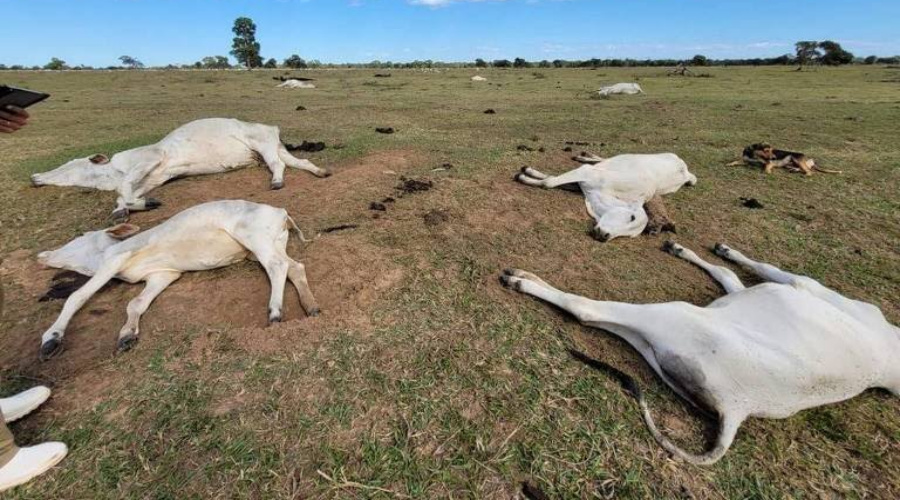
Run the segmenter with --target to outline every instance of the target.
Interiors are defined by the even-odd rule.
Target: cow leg
[[[146,286],[140,294],[129,302],[127,309],[128,319],[119,334],[117,346],[118,352],[124,352],[131,349],[138,340],[140,319],[158,295],[182,275],[178,272],[159,272],[149,275],[146,279]]]
[[[94,276],[68,298],[58,318],[42,336],[41,358],[45,360],[53,356],[60,350],[65,331],[70,320],[87,301],[109,281],[115,277],[131,256],[130,252],[115,257],[100,267]]]
[[[328,177],[332,174],[329,170],[317,167],[311,162],[309,160],[296,158],[279,142],[277,145],[277,154],[287,166],[296,169],[307,171],[319,177]]]
[[[318,315],[320,310],[308,284],[304,265],[288,257],[288,277],[296,289],[298,294],[301,305],[306,312],[308,316],[313,317]]]
[[[500,279],[502,284],[517,291],[539,298],[568,312],[582,323],[589,324],[603,328],[602,324],[609,322],[616,323],[620,320],[628,320],[640,317],[638,310],[645,306],[613,302],[597,301],[573,294],[563,292],[553,287],[533,274],[525,271],[514,269],[506,269]]]
[[[550,176],[539,171],[531,167],[524,166],[526,167],[522,167],[521,172],[523,174],[534,179],[541,180],[547,179]]]
[[[132,194],[134,193],[128,193],[128,199],[124,195],[117,198],[117,206],[112,214],[112,218],[118,222],[126,221],[131,212],[152,210],[162,206],[161,202],[154,198],[146,198]]]
[[[738,251],[734,250],[722,243],[717,243],[714,247],[714,253],[723,258],[734,262],[752,271],[765,280],[783,284],[795,285],[800,280],[810,280],[810,278],[789,273],[769,264],[753,261]]]
[[[585,173],[579,168],[560,175],[550,177],[546,176],[540,179],[535,178],[528,174],[521,172],[515,176],[515,180],[524,184],[549,189],[555,188],[567,184],[578,183],[585,180]]]
[[[736,274],[729,269],[723,266],[715,266],[701,259],[692,251],[670,241],[664,245],[664,249],[673,255],[692,263],[704,270],[725,289],[727,294],[746,289]]]
[[[282,311],[284,292],[289,270],[289,266],[285,259],[270,256],[265,259],[259,259],[265,269],[269,278],[271,286],[271,294],[269,304],[269,314],[268,319],[270,324],[282,321]]]
[[[830,289],[814,279],[809,277],[790,273],[782,270],[770,264],[754,261],[738,251],[730,248],[723,244],[719,243],[715,245],[714,252],[725,259],[730,260],[752,271],[765,280],[801,288],[852,316],[877,328],[882,328],[886,321],[880,309],[872,304],[848,298],[835,291]]]
[[[698,379],[697,374],[692,372],[682,363],[675,365],[678,369],[668,366],[666,372],[660,365],[656,350],[665,351],[663,344],[667,338],[680,331],[690,331],[693,327],[684,320],[696,315],[684,316],[685,306],[678,304],[660,304],[645,306],[612,302],[596,301],[557,290],[530,273],[518,270],[506,270],[501,278],[503,284],[516,290],[539,298],[559,307],[574,315],[580,322],[608,330],[621,337],[638,350],[660,377],[681,396],[696,404],[687,387],[697,390],[703,387],[692,387],[690,382]],[[719,434],[712,449],[700,455],[688,453],[673,443],[660,432],[651,416],[646,401],[638,390],[637,397],[646,424],[651,434],[660,445],[675,456],[692,464],[709,465],[721,459],[730,447],[746,414],[737,408],[713,408],[719,415]]]
[[[267,146],[261,148],[257,151],[262,157],[272,174],[271,185],[271,189],[275,190],[280,189],[284,186],[284,177],[285,163],[281,158],[276,149]]]

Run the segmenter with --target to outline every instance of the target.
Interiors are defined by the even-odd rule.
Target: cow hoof
[[[727,257],[730,250],[730,248],[725,245],[721,243],[716,243],[713,249],[713,253],[721,257]]]
[[[319,316],[320,312],[320,308],[316,307],[314,308],[313,308],[307,312],[308,317],[315,317]]]
[[[148,210],[152,210],[158,208],[162,206],[162,202],[157,199],[153,198],[147,198],[145,202],[145,208]]]
[[[276,182],[272,182],[271,185],[271,189],[274,190],[279,190],[283,188],[284,186],[284,182],[282,181],[278,181]]]
[[[331,171],[326,170],[322,173],[321,173],[320,177],[325,178],[330,177],[333,175]]]
[[[31,176],[31,182],[34,188],[35,187],[41,187],[44,185],[39,181],[37,180],[37,176],[36,174]]]
[[[122,223],[127,221],[129,217],[129,213],[128,209],[120,209],[112,212],[112,218],[114,222],[118,223]]]
[[[40,351],[40,357],[41,361],[46,361],[54,357],[59,354],[62,350],[62,344],[61,340],[57,338],[52,339],[42,343]]]
[[[117,353],[121,354],[126,352],[130,350],[137,344],[139,339],[137,335],[131,334],[122,337],[118,339],[117,346]]]
[[[501,274],[499,278],[500,282],[504,287],[517,291],[521,291],[521,280],[512,275],[513,270],[504,270],[504,274]]]
[[[268,321],[270,326],[277,323],[281,323],[282,321],[282,317],[280,313],[278,313],[269,316],[269,320]]]
[[[678,256],[680,255],[683,249],[681,246],[671,240],[668,240],[663,243],[662,250],[673,255]]]
[[[523,179],[524,173],[520,172],[521,173],[517,173],[514,177],[514,180],[518,182],[523,182],[522,177]]]

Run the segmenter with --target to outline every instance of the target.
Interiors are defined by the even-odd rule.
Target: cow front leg
[[[153,210],[163,205],[159,200],[154,198],[132,197],[128,199],[120,196],[117,201],[117,208],[113,211],[112,216],[113,220],[118,223],[127,221],[131,212]]]
[[[172,283],[180,277],[182,273],[174,272],[160,272],[149,275],[146,279],[146,286],[140,294],[129,302],[127,309],[128,319],[120,331],[117,343],[117,351],[121,353],[129,350],[137,343],[139,334],[139,322],[141,317],[147,310],[156,297]]]
[[[96,292],[117,275],[130,257],[131,253],[125,253],[111,259],[100,267],[94,276],[68,298],[58,318],[42,336],[40,354],[41,360],[46,360],[54,356],[61,350],[62,342],[67,326],[72,318]]]
[[[734,262],[752,271],[765,280],[783,284],[795,284],[798,280],[810,278],[789,273],[782,270],[772,265],[765,263],[753,261],[740,252],[731,248],[724,244],[720,243],[716,243],[713,250],[715,254],[723,258]]]
[[[667,241],[664,246],[664,250],[676,256],[694,264],[705,271],[725,289],[728,294],[738,291],[744,290],[746,287],[735,273],[726,267],[713,265],[703,260],[692,251],[683,247],[679,244]]]

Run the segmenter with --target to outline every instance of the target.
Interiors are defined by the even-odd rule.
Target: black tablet
[[[23,109],[42,101],[51,96],[49,94],[37,92],[29,90],[5,86],[0,86],[0,109],[6,108],[6,106],[16,106]]]

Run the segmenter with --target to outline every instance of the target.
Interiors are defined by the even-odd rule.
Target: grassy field
[[[683,300],[704,305],[723,293],[701,271],[660,251],[665,235],[598,243],[586,234],[591,224],[579,195],[528,188],[511,180],[523,164],[554,173],[572,169],[565,141],[590,142],[581,148],[600,154],[674,151],[687,162],[700,183],[666,198],[678,228],[677,241],[716,262],[708,250],[717,240],[880,307],[891,322],[900,324],[900,148],[900,70],[871,66],[794,72],[791,68],[713,68],[706,78],[667,78],[662,69],[486,70],[487,83],[472,83],[470,70],[430,73],[395,70],[390,78],[373,78],[374,71],[315,71],[317,90],[274,90],[273,72],[180,72],[0,73],[5,83],[52,92],[53,99],[34,108],[32,127],[0,140],[0,252],[6,303],[0,336],[2,395],[42,382],[54,387],[54,400],[12,429],[21,443],[60,439],[70,445],[71,455],[53,472],[3,498],[261,498],[515,498],[527,479],[555,498],[900,498],[900,401],[880,391],[784,419],[745,422],[730,453],[714,467],[700,468],[673,461],[649,436],[633,401],[615,381],[568,358],[565,347],[576,346],[637,377],[664,432],[693,451],[702,450],[716,427],[680,401],[627,345],[604,332],[585,328],[551,307],[501,288],[496,278],[504,267],[526,268],[562,289],[605,300],[652,302]],[[82,232],[105,227],[116,195],[76,189],[30,187],[28,175],[95,152],[111,153],[157,140],[181,123],[215,115],[279,125],[284,141],[324,140],[329,148],[308,157],[336,174],[323,180],[295,170],[287,173],[285,190],[269,191],[268,172],[259,168],[173,182],[154,192],[165,207],[132,218],[146,228],[197,202],[237,197],[286,207],[309,235],[338,224],[357,224],[356,229],[323,234],[313,242],[288,249],[304,261],[324,315],[305,319],[291,291],[284,324],[265,328],[268,287],[263,271],[253,262],[183,277],[160,297],[142,321],[142,341],[127,355],[114,356],[115,338],[138,286],[118,284],[96,296],[72,322],[62,356],[43,364],[37,360],[39,336],[60,311],[61,301],[37,302],[54,273],[35,264],[34,253],[61,245]],[[807,154],[845,174],[804,176],[727,166],[746,144],[762,141]],[[590,95],[600,84],[639,80],[645,95],[600,100]],[[397,196],[400,175],[434,182],[431,191]],[[740,196],[760,199],[764,210],[744,209]],[[395,197],[384,212],[369,211],[369,203]],[[396,128],[393,136],[374,133],[382,125]]]

